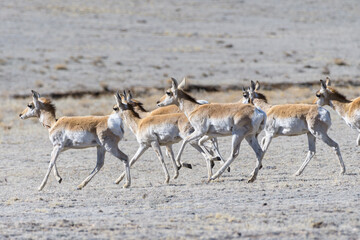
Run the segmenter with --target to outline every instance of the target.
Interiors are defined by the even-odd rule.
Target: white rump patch
[[[113,133],[121,138],[123,137],[124,133],[124,129],[123,122],[119,115],[116,113],[114,113],[110,115],[107,122],[109,128]]]

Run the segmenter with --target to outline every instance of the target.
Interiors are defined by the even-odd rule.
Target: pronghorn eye
[[[321,94],[316,93],[316,97],[320,98],[321,96]]]
[[[166,93],[169,97],[171,94],[171,93],[167,91]]]
[[[113,107],[114,112],[115,111],[118,111],[120,109],[117,107]]]
[[[26,105],[31,109],[34,107],[30,104]]]

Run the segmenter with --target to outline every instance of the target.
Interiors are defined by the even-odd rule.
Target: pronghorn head
[[[125,90],[123,93],[124,93],[124,98],[126,99],[127,103],[131,105],[137,113],[138,112],[146,112],[148,111],[144,109],[143,104],[143,103],[133,98],[132,93],[129,89],[126,94]]]
[[[20,119],[25,119],[35,117],[40,118],[41,111],[48,112],[54,116],[55,116],[55,111],[56,111],[55,107],[51,102],[50,100],[45,98],[41,98],[39,93],[33,90],[31,90],[33,99],[34,100],[28,103],[26,108],[19,115]]]
[[[172,87],[170,89],[166,90],[166,94],[160,98],[160,99],[157,103],[157,105],[160,107],[175,104],[175,105],[179,105],[179,100],[178,95],[179,91],[182,91],[186,84],[186,78],[184,78],[182,82],[179,85],[176,79],[172,78],[171,79],[172,83]]]
[[[114,95],[116,102],[116,104],[113,109],[116,112],[120,112],[118,111],[122,112],[128,110],[130,106],[126,100],[126,98],[123,94],[122,96],[119,91]]]
[[[250,89],[246,90],[245,87],[242,88],[243,94],[243,96],[242,103],[246,104],[250,103],[249,90]]]
[[[249,103],[254,103],[252,102],[256,99],[260,99],[266,102],[267,104],[267,98],[261,93],[257,91],[260,89],[260,85],[259,81],[256,81],[256,83],[253,81],[251,81],[251,85],[249,89],[248,90]]]
[[[331,100],[334,100],[342,102],[349,103],[350,101],[346,99],[346,97],[341,94],[336,90],[329,85],[331,85],[330,78],[329,79],[327,76],[326,81],[320,80],[321,85],[320,90],[317,91],[316,94],[317,99],[316,100],[317,105],[321,106],[326,105],[332,106]]]

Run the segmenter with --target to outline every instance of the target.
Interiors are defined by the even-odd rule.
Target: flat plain
[[[61,154],[57,164],[63,180],[59,185],[51,174],[43,192],[36,191],[47,169],[52,147],[47,132],[37,120],[20,120],[18,115],[31,99],[29,90],[34,89],[47,96],[64,96],[52,99],[57,108],[57,116],[94,115],[110,114],[114,102],[112,92],[132,87],[136,98],[144,102],[145,107],[151,111],[168,86],[167,77],[181,78],[187,76],[193,85],[231,87],[212,92],[191,90],[193,96],[213,102],[235,102],[242,98],[241,86],[249,86],[250,79],[262,82],[269,102],[274,104],[312,102],[319,87],[318,80],[330,76],[335,86],[350,99],[360,96],[359,28],[359,3],[355,1],[158,1],[39,1],[0,1],[0,103],[0,238],[8,239],[85,239],[237,239],[360,239],[360,175],[358,158],[360,150],[356,145],[357,134],[329,106],[333,124],[328,134],[339,144],[347,171],[345,175],[339,175],[340,167],[334,151],[318,139],[316,155],[300,177],[293,176],[307,154],[307,136],[275,138],[271,143],[256,181],[250,184],[246,182],[255,164],[255,155],[245,141],[241,145],[239,157],[232,164],[230,173],[224,173],[219,180],[206,184],[206,165],[202,156],[187,146],[181,159],[193,165],[193,169],[181,169],[179,178],[164,185],[164,175],[157,157],[150,148],[131,169],[132,185],[129,190],[113,183],[123,170],[123,164],[107,153],[104,167],[83,190],[76,190],[76,186],[92,171],[96,162],[96,149],[70,150]],[[118,145],[131,158],[139,146],[130,130],[126,129],[125,137]],[[219,139],[220,152],[227,158],[230,150],[231,136]],[[76,98],[65,94],[82,91],[88,93]],[[166,159],[168,170],[172,173],[170,161]]]

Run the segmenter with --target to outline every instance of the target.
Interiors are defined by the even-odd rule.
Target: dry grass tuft
[[[56,69],[54,70],[68,70],[67,66],[64,64],[58,64],[57,65],[56,64],[54,68]]]

